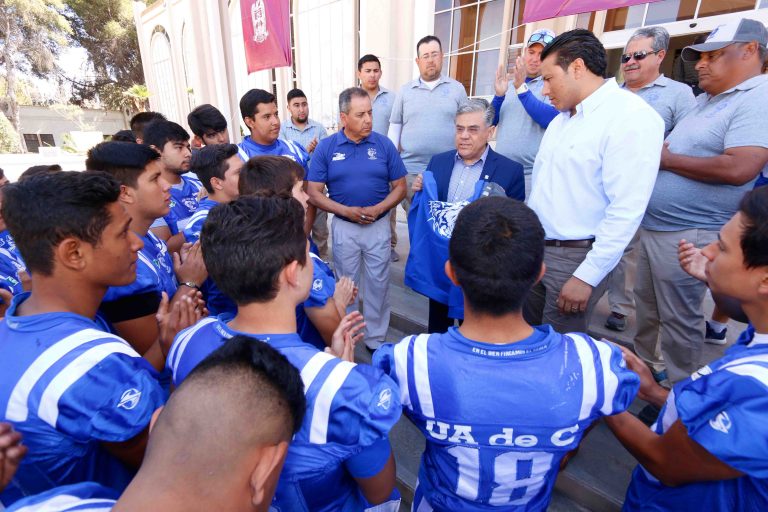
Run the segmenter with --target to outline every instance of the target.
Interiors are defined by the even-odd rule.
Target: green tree
[[[69,9],[65,13],[73,29],[72,36],[73,41],[85,49],[96,76],[86,82],[77,82],[73,84],[74,102],[79,104],[97,98],[105,106],[116,110],[133,104],[124,97],[123,92],[134,84],[142,84],[144,80],[136,29],[133,17],[132,0],[65,0]]]
[[[0,153],[15,153],[20,151],[19,136],[17,132],[3,113],[0,111]]]
[[[6,88],[6,100],[9,107],[10,121],[15,131],[19,132],[19,111],[16,97],[17,73],[32,73],[41,77],[46,76],[56,68],[55,60],[60,48],[67,44],[66,36],[71,33],[70,25],[61,13],[65,6],[61,0],[0,0],[0,63],[5,68]]]

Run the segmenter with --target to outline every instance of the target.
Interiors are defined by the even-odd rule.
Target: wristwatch
[[[200,291],[200,287],[195,283],[190,281],[186,282],[184,282],[180,283],[180,286],[186,286],[195,290]]]
[[[529,89],[526,83],[524,82],[516,89],[516,93],[519,95],[524,93],[528,91]]]

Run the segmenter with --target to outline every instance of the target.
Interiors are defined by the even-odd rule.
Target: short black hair
[[[417,57],[419,52],[419,48],[422,44],[426,44],[432,42],[437,42],[442,52],[442,44],[439,38],[433,35],[428,35],[423,37],[417,42],[416,47],[416,51]]]
[[[203,104],[198,106],[189,113],[187,117],[188,124],[193,134],[201,138],[205,135],[213,133],[217,133],[227,129],[227,120],[217,108],[209,104]]]
[[[238,188],[241,196],[250,195],[270,196],[275,195],[288,198],[292,196],[292,189],[296,182],[304,179],[304,168],[292,159],[280,156],[262,156],[249,159],[244,165],[240,176]]]
[[[245,196],[229,203],[216,205],[210,212],[201,232],[201,243],[205,264],[210,276],[221,291],[239,305],[268,302],[276,297],[279,290],[278,277],[283,268],[295,260],[304,266],[307,262],[306,250],[307,238],[304,229],[304,208],[294,198]]]
[[[59,172],[63,170],[60,164],[51,164],[43,165],[35,165],[28,168],[20,175],[19,180],[26,179],[32,176],[43,174],[47,174]]]
[[[134,134],[131,130],[120,130],[111,136],[110,140],[117,142],[125,142],[136,143],[136,138]]]
[[[129,126],[136,139],[143,138],[143,131],[145,126],[151,122],[157,120],[167,120],[165,116],[159,112],[149,111],[147,112],[139,112],[130,119]]]
[[[165,120],[157,120],[147,124],[144,128],[144,134],[143,143],[147,145],[154,146],[161,152],[167,142],[188,142],[190,138],[189,133],[180,125],[174,122]]]
[[[205,146],[193,154],[191,159],[190,170],[195,173],[205,188],[209,193],[213,193],[213,187],[211,184],[211,178],[215,178],[223,179],[225,173],[228,169],[228,165],[227,160],[238,153],[238,147],[233,144],[214,144]]]
[[[139,176],[144,172],[147,165],[151,162],[160,158],[159,154],[148,145],[127,142],[113,141],[106,141],[98,144],[89,150],[87,156],[85,164],[87,170],[97,170],[109,173],[123,185],[133,188],[137,187]]]
[[[91,244],[98,245],[103,231],[112,219],[107,207],[119,199],[120,183],[107,173],[88,171],[84,172],[62,171],[63,172],[38,174],[8,185],[4,189],[2,215],[29,270],[33,273],[50,276],[54,268],[54,248],[65,238],[74,237]]]
[[[556,54],[556,62],[566,72],[570,64],[577,59],[581,58],[589,70],[594,74],[604,78],[607,67],[607,56],[605,48],[597,37],[591,31],[584,29],[577,29],[561,33],[543,48],[541,55],[541,61],[545,60],[549,55]]]
[[[449,244],[449,258],[467,302],[474,311],[494,316],[499,316],[520,310],[541,270],[544,252],[544,230],[535,213],[523,203],[506,197],[485,197],[467,205],[458,215]]]
[[[359,72],[362,69],[363,65],[370,62],[374,62],[378,63],[380,69],[381,67],[381,63],[379,59],[375,55],[371,54],[366,54],[358,60],[358,63],[357,68]]]
[[[768,266],[768,186],[762,186],[746,193],[742,198],[738,209],[742,214],[744,228],[741,239],[741,245],[745,267],[750,268]]]
[[[242,96],[239,105],[242,118],[251,117],[257,114],[258,104],[262,104],[277,103],[276,97],[272,94],[262,89],[251,89]]]
[[[304,393],[304,386],[298,369],[290,363],[286,357],[266,343],[245,335],[236,335],[210,354],[191,371],[185,382],[191,381],[210,371],[222,369],[229,375],[238,370],[244,370],[252,374],[262,385],[253,392],[265,393],[264,385],[269,387],[270,394],[276,395],[287,409],[292,420],[291,433],[295,434],[301,427],[306,410],[306,399]]]
[[[301,89],[295,88],[291,90],[290,90],[287,95],[287,101],[289,104],[291,100],[297,98],[302,98],[307,99],[307,96]]]

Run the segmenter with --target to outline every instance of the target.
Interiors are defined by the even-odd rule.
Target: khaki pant
[[[637,265],[637,252],[635,248],[638,236],[637,233],[630,242],[616,267],[611,272],[607,278],[607,294],[611,313],[612,312],[628,316],[634,307],[634,296],[633,296]]]

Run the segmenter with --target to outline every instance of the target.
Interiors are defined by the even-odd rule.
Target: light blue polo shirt
[[[701,94],[696,98],[697,104],[675,127],[666,139],[672,153],[698,157],[712,157],[721,155],[729,148],[752,146],[768,148],[768,75],[758,75],[716,96]],[[716,231],[736,213],[741,196],[753,188],[755,179],[739,186],[693,180],[661,168],[641,226],[648,230],[669,232],[695,228]]]
[[[441,76],[437,85],[432,90],[418,78],[404,85],[400,90],[394,102],[389,123],[403,124],[400,140],[402,158],[408,173],[416,174],[425,171],[432,156],[455,148],[455,118],[458,108],[467,98],[466,91],[463,85],[452,78]]]
[[[696,107],[696,99],[691,88],[685,84],[668,78],[661,74],[657,79],[634,92],[645,100],[662,118],[665,124],[665,136],[666,138],[681,119]],[[626,83],[622,86],[626,88]]]
[[[293,124],[290,118],[286,121],[282,122],[279,135],[280,139],[296,142],[306,149],[311,141],[316,138],[319,141],[327,136],[327,132],[324,126],[320,123],[308,118],[306,127],[302,129]]]
[[[394,145],[386,136],[373,132],[358,143],[354,142],[347,138],[342,130],[320,141],[311,160],[308,181],[326,183],[331,200],[346,206],[362,207],[373,206],[384,200],[390,191],[390,183],[408,174]]]
[[[387,135],[389,127],[391,114],[395,98],[395,94],[388,90],[380,86],[379,90],[373,101],[372,107],[373,111],[373,131],[385,136]]]

